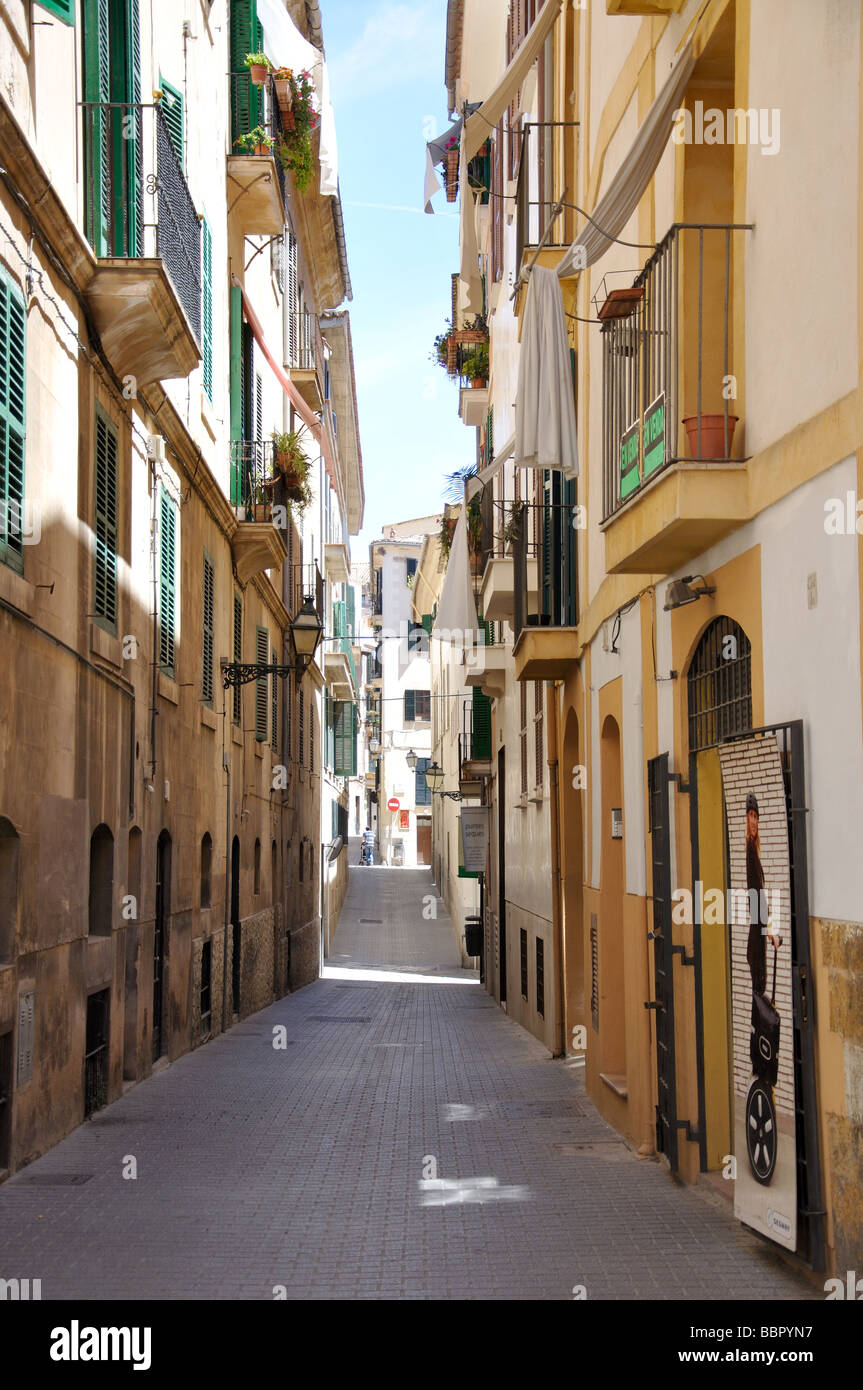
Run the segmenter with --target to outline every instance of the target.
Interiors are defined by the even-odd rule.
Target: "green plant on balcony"
[[[450,340],[452,333],[452,326],[450,320],[446,320],[446,329],[435,337],[432,352],[429,356],[430,361],[448,370]]]
[[[461,371],[462,376],[470,380],[474,388],[484,387],[488,383],[489,369],[489,350],[487,344],[478,344],[473,352],[463,360]]]
[[[311,138],[312,132],[318,127],[319,118],[312,101],[314,89],[310,74],[306,69],[295,75],[288,69],[282,69],[290,85],[291,97],[289,109],[282,105],[282,135],[278,152],[284,169],[292,174],[298,192],[305,192],[311,184],[315,167]]]
[[[243,63],[249,68],[251,81],[256,86],[262,87],[265,83],[271,67],[270,61],[263,52],[247,53]]]
[[[240,153],[248,155],[265,155],[270,153],[274,143],[272,139],[266,132],[262,126],[257,126],[249,132],[238,137],[234,142]]]
[[[310,480],[311,464],[302,443],[302,430],[279,431],[274,429],[271,436],[273,446],[275,475],[279,473],[283,476],[291,508],[301,515],[312,502],[314,498]]]
[[[510,548],[518,539],[521,531],[525,507],[525,503],[520,500],[514,500],[511,505],[509,517],[504,527],[503,534],[503,540]]]

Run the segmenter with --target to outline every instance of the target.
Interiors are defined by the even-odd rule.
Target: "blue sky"
[[[444,475],[475,458],[475,431],[464,426],[458,415],[458,390],[442,369],[429,362],[433,341],[450,314],[450,276],[457,268],[458,220],[443,193],[436,194],[433,217],[422,213],[426,140],[448,125],[444,71],[446,0],[423,3],[367,3],[363,0],[321,0],[323,31],[337,129],[340,183],[354,300],[350,307],[366,497],[364,529],[352,542],[352,554],[362,563],[364,546],[389,522],[438,511],[443,505]]]

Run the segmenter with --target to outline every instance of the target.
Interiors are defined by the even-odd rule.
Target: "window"
[[[163,95],[159,107],[164,118],[171,144],[177,156],[181,169],[185,170],[184,100],[183,93],[160,75],[159,85]]]
[[[350,701],[334,702],[333,724],[334,728],[334,774],[341,777],[356,777],[357,769],[356,741],[357,737],[357,707]]]
[[[213,403],[213,323],[212,260],[212,237],[210,225],[204,216],[202,222],[202,300],[203,358],[203,388],[209,401]]]
[[[254,871],[253,890],[255,897],[260,894],[261,849],[260,838],[256,838],[254,846],[253,873]]]
[[[256,681],[255,716],[255,732],[256,742],[266,742],[269,733],[268,720],[268,679],[266,674],[258,677]],[[268,664],[269,642],[269,634],[265,628],[258,626],[256,630],[256,662],[260,665]]]
[[[520,783],[521,796],[526,796],[528,788],[528,764],[527,741],[527,690],[525,681],[520,683],[520,770],[521,774]]]
[[[503,146],[504,142],[503,123],[501,121],[494,131],[492,158],[492,182],[491,211],[492,224],[491,245],[491,277],[494,282],[500,281],[503,271],[504,181]]]
[[[15,960],[18,910],[18,886],[20,839],[13,824],[4,817],[0,817],[0,963]]]
[[[415,802],[416,807],[431,805],[432,801],[431,792],[426,779],[426,772],[431,762],[431,758],[417,758]]]
[[[535,944],[536,976],[536,1007],[538,1015],[544,1019],[544,940],[537,936]]]
[[[205,550],[203,556],[202,647],[202,697],[205,704],[212,708],[214,695],[213,680],[214,630],[214,563]]]
[[[543,758],[543,681],[534,681],[534,688],[535,776],[535,788],[542,788],[544,781]]]
[[[202,944],[200,990],[200,1010],[201,1034],[209,1033],[211,1026],[211,992],[212,970],[212,939],[207,939]]]
[[[310,709],[309,750],[309,770],[311,774],[314,770],[315,758],[316,722],[316,711],[314,702],[312,702]]]
[[[688,704],[690,753],[713,746],[726,737],[747,732],[752,726],[751,673],[751,645],[746,633],[734,620],[726,616],[720,616],[713,621],[705,631],[696,649],[688,676]]]
[[[408,690],[404,694],[404,716],[405,722],[430,722],[430,691]]]
[[[160,591],[159,614],[160,644],[160,663],[162,671],[173,679],[175,674],[176,574],[177,570],[176,505],[162,485],[160,500]]]
[[[117,436],[115,428],[98,412],[95,421],[95,468],[94,531],[95,535],[94,558],[94,614],[101,624],[115,632],[117,619]]]
[[[25,340],[26,318],[24,301],[17,287],[0,266],[0,559],[19,572],[23,572],[23,538],[22,515],[24,480],[25,433],[25,371],[26,361]]]
[[[304,692],[300,689],[299,696],[298,725],[298,764],[302,767],[304,752],[304,735],[305,709]]]
[[[242,663],[242,629],[243,623],[242,600],[240,596],[235,593],[234,598],[233,629],[233,663]],[[233,722],[237,725],[241,725],[242,719],[242,685],[236,684],[233,688]]]
[[[273,671],[271,679],[271,748],[277,752],[279,741],[279,683],[280,677]],[[271,662],[274,666],[279,663],[278,653],[274,647],[271,653]]]
[[[520,979],[521,995],[526,1001],[528,997],[528,951],[527,932],[523,927],[520,931]]]
[[[305,842],[304,840],[300,842],[298,854],[299,854],[298,862],[299,866],[299,881],[301,884],[304,880],[304,858]]]
[[[591,977],[591,1015],[593,1029],[598,1032],[599,1028],[599,996],[598,973],[598,921],[597,914],[591,914],[590,937]]]
[[[418,565],[418,562],[416,558],[406,558],[406,579],[411,580],[416,573]]]
[[[37,0],[41,7],[55,15],[69,25],[74,25],[75,17],[75,0]]]
[[[212,840],[208,831],[202,838],[201,847],[200,894],[200,907],[203,909],[211,907],[212,861]]]
[[[114,850],[113,836],[109,828],[104,824],[97,827],[92,834],[90,845],[88,928],[89,936],[107,936],[111,934],[112,920]]]

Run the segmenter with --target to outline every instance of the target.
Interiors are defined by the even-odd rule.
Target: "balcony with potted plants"
[[[93,325],[117,378],[133,377],[140,388],[157,380],[187,377],[201,359],[202,254],[200,221],[185,178],[181,155],[177,152],[159,99],[153,103],[84,102],[82,106],[85,229],[98,263],[84,292]]]
[[[603,523],[606,568],[609,573],[667,573],[681,567],[748,520],[748,482],[743,433],[735,408],[733,285],[733,256],[743,225],[682,223],[673,225],[630,286],[612,290],[602,287],[596,301],[603,347]]]
[[[232,539],[233,558],[239,581],[244,585],[253,574],[282,565],[287,553],[286,540],[288,526],[299,519],[313,498],[309,475],[310,463],[304,451],[297,431],[284,432],[274,431],[270,440],[239,440],[231,443],[231,501],[238,523]]]
[[[466,350],[460,364],[461,382],[460,391],[459,414],[464,423],[470,427],[479,427],[487,419],[489,400],[489,345],[481,342],[471,346],[473,350]]]
[[[232,152],[228,159],[229,213],[244,235],[279,235],[285,225],[289,177],[300,194],[312,184],[316,160],[311,136],[319,120],[312,103],[313,89],[310,74],[272,65],[264,52],[246,54],[246,72],[231,74]]]

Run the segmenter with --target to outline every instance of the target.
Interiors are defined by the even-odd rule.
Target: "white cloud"
[[[359,96],[368,99],[386,89],[428,79],[429,51],[443,46],[439,6],[426,3],[419,6],[400,3],[385,3],[368,19],[362,32],[352,45],[342,52],[328,52],[328,62],[334,101],[339,107]],[[443,58],[441,54],[441,73],[443,69]]]

